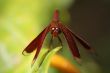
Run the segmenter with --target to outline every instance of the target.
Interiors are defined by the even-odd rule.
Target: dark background
[[[98,62],[102,68],[104,72],[104,73],[108,73],[110,72],[109,68],[110,70],[110,0],[76,0],[74,4],[73,4],[69,10],[69,11],[71,15],[71,25],[75,32],[77,32],[87,38],[87,39],[90,43],[95,49],[98,55],[96,58]]]

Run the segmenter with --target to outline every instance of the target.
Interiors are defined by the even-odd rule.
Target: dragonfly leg
[[[53,48],[52,47],[53,41],[53,37],[51,37],[49,44],[49,49]]]
[[[58,39],[61,45],[62,47],[63,45],[60,37],[58,35]]]

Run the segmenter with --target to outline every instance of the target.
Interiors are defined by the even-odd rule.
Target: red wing
[[[91,50],[92,49],[90,45],[82,38],[76,34],[74,33],[66,27],[64,26],[73,36],[77,39],[80,43],[81,44],[85,47],[85,49]]]
[[[60,23],[60,28],[64,34],[67,41],[70,49],[73,55],[74,56],[76,57],[74,58],[78,57],[76,58],[80,58],[80,55],[77,47],[74,39],[71,33],[66,27],[61,24]]]
[[[49,28],[50,26],[46,27],[33,41],[24,49],[22,53],[25,54],[26,51],[26,53],[30,53],[33,52],[37,47],[36,53],[33,60],[34,61],[35,61],[39,53],[42,46],[42,45],[47,33],[49,32]],[[34,63],[35,62],[33,62],[33,63]]]
[[[82,38],[76,34],[74,34],[71,32],[74,36],[85,48],[89,50],[91,49],[90,45]]]

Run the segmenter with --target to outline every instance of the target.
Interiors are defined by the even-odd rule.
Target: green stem
[[[46,52],[49,50],[46,49],[42,51],[41,52],[39,55],[38,59],[37,60],[33,66],[32,68],[32,72],[30,73],[48,73],[48,71],[51,59],[55,53],[61,49],[63,47],[56,47],[56,48],[50,51],[46,54]],[[45,53],[46,55],[44,58]]]

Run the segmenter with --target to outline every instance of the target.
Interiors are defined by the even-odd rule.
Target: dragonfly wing
[[[49,31],[49,26],[45,28],[33,41],[24,49],[22,53],[25,55],[25,53],[29,53],[33,52],[37,47],[36,54],[35,55],[32,63],[34,63],[34,62],[37,58],[38,55],[40,51],[44,40],[46,36]]]
[[[75,34],[71,32],[74,36],[79,42],[79,43],[83,45],[83,47],[96,55],[97,55],[97,54],[94,48],[90,48],[92,47],[83,39],[85,38],[82,38],[76,34]]]
[[[83,38],[78,35],[74,33],[66,27],[65,26],[63,27],[67,28],[68,31],[79,41],[81,45],[84,45],[82,46],[86,48],[84,49],[91,50],[92,49],[90,45],[83,39],[85,38]]]
[[[79,51],[77,47],[74,39],[71,33],[66,27],[61,24],[59,25],[62,32],[63,32],[66,39],[68,43],[70,49],[72,53],[75,58],[80,58],[80,56]]]
[[[96,50],[90,46],[87,41],[83,40],[85,39],[83,38],[69,30],[71,33],[78,41],[83,47],[96,55],[98,54],[94,51]]]
[[[82,38],[76,34],[75,34],[71,32],[74,36],[80,43],[81,44],[87,49],[90,50],[91,48],[91,46]]]

